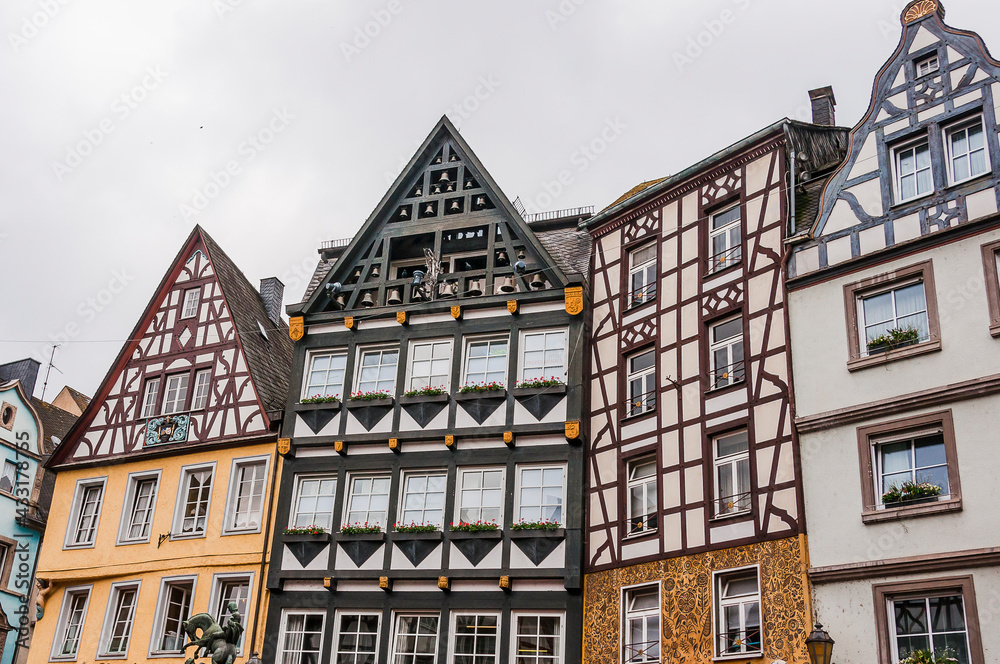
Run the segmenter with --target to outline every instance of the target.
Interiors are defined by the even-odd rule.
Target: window
[[[936,53],[916,60],[914,66],[917,77],[922,77],[935,72],[939,71],[939,59]]]
[[[563,650],[562,617],[558,615],[534,615],[514,614],[513,619],[514,626],[512,651],[515,655],[515,664],[563,664]]]
[[[628,307],[638,306],[655,299],[657,282],[656,257],[656,244],[649,244],[629,253],[629,292]]]
[[[180,412],[184,409],[190,376],[187,372],[170,376],[167,377],[162,413],[166,415]]]
[[[214,465],[209,466],[189,467],[182,469],[177,505],[178,509],[176,513],[172,537],[192,537],[205,536],[210,503],[214,470]]]
[[[624,621],[623,625],[624,663],[631,664],[653,662],[660,663],[660,614],[659,585],[627,589],[624,594]]]
[[[928,340],[930,333],[927,306],[923,282],[918,281],[893,287],[878,293],[861,297],[859,301],[859,315],[863,323],[863,342],[868,354],[885,352],[891,348],[891,342],[882,342],[895,331],[915,332],[917,336],[913,340],[913,344]]]
[[[554,377],[563,380],[566,375],[566,330],[561,330],[553,331],[524,333],[522,339],[522,365],[521,380],[544,379]]]
[[[628,534],[639,534],[655,531],[657,527],[657,482],[656,461],[655,457],[647,457],[627,463],[628,485]]]
[[[655,407],[656,399],[655,352],[650,350],[628,358],[628,406],[626,410],[626,416],[633,416],[653,411]]]
[[[724,516],[749,511],[751,507],[750,472],[748,434],[746,430],[712,437],[712,444],[715,457],[715,480],[716,516]]]
[[[133,474],[129,476],[128,485],[126,491],[119,536],[119,543],[145,542],[149,540],[157,495],[159,472],[149,474]]]
[[[427,387],[440,387],[447,390],[450,382],[450,374],[452,351],[452,341],[433,341],[427,342],[412,343],[410,350],[410,366],[407,390],[417,390]]]
[[[505,384],[506,378],[508,347],[508,339],[498,339],[473,341],[468,344],[467,351],[464,384],[471,384],[495,382]]]
[[[210,391],[211,373],[211,369],[206,369],[195,372],[195,386],[191,406],[191,410],[199,410],[204,409],[207,405]]]
[[[741,215],[740,206],[738,205],[710,216],[709,243],[709,272],[715,272],[739,263],[741,259]]]
[[[1000,240],[982,246],[982,251],[984,266],[986,290],[990,320],[990,334],[995,337],[1000,336]]]
[[[142,418],[149,418],[157,415],[157,407],[159,396],[160,377],[148,379],[146,383],[143,402],[142,414]]]
[[[81,638],[90,596],[90,587],[83,588],[67,588],[64,593],[51,654],[51,659],[76,659]]]
[[[157,612],[157,619],[153,632],[152,654],[179,653],[183,653],[183,646],[188,641],[182,625],[191,615],[191,603],[194,590],[194,579],[186,579],[164,580],[161,589]]]
[[[255,532],[260,530],[263,510],[263,501],[266,484],[267,458],[250,459],[233,460],[229,491],[228,514],[225,532]]]
[[[398,359],[398,349],[390,350],[375,350],[362,352],[360,369],[357,390],[361,392],[383,391],[391,393],[395,392],[395,383]]]
[[[13,494],[17,481],[17,465],[9,460],[4,460],[2,471],[0,475],[0,491],[10,494]]]
[[[9,555],[16,547],[16,543],[3,538],[0,541],[0,587],[7,588],[11,571],[8,567],[8,562],[13,566],[13,558]]]
[[[378,650],[380,619],[380,614],[350,613],[338,614],[336,642],[336,663],[341,664],[375,664]]]
[[[401,614],[396,616],[396,626],[392,650],[392,664],[434,664],[436,660],[439,616],[425,615],[411,615]]]
[[[894,664],[917,650],[930,651],[940,658],[945,651],[959,664],[970,664],[989,661],[984,655],[974,586],[972,576],[962,576],[873,585],[874,593],[879,655],[878,664]]]
[[[230,616],[229,607],[230,603],[235,603],[244,627],[248,622],[248,616],[249,598],[252,575],[217,575],[214,580],[213,599],[210,605],[213,616],[219,626],[225,626]],[[243,640],[241,636],[240,649],[242,649]]]
[[[519,520],[533,522],[547,520],[562,523],[562,513],[565,472],[563,467],[519,467],[518,505],[517,510]]]
[[[325,612],[309,611],[288,611],[284,613],[279,638],[279,654],[277,661],[281,664],[320,664],[320,658],[322,650],[324,625],[326,616]],[[359,658],[358,663],[366,660]]]
[[[743,322],[742,317],[736,317],[710,326],[709,330],[710,377],[710,389],[715,389],[735,384],[744,380],[745,374],[743,336]]]
[[[928,484],[939,488],[941,497],[947,497],[949,490],[947,459],[943,434],[939,431],[929,431],[899,439],[877,441],[874,446],[877,481],[876,496],[883,507],[901,504],[891,496],[906,484]]]
[[[760,595],[757,568],[717,574],[715,579],[717,652],[718,657],[761,652],[761,626]]]
[[[331,354],[327,353],[311,355],[309,369],[303,394],[303,398],[330,396],[342,397],[345,377],[347,357],[345,354]]]
[[[896,198],[897,202],[904,202],[929,193],[933,190],[933,180],[931,168],[931,159],[928,141],[925,139],[920,142],[897,148],[893,151],[894,159]]]
[[[501,523],[503,511],[504,487],[504,469],[471,469],[459,471],[459,521],[469,523],[479,521]]]
[[[123,657],[127,655],[139,589],[139,582],[124,584],[113,584],[108,603],[108,610],[105,620],[99,652],[104,656],[111,657]]]
[[[323,477],[298,477],[292,518],[288,527],[303,528],[310,526],[324,527],[328,531],[332,530],[334,504],[336,493],[336,478],[332,476]]]
[[[184,295],[181,318],[190,318],[196,316],[198,312],[198,308],[200,300],[200,288],[185,290]]]
[[[443,473],[438,474],[405,474],[404,479],[404,493],[400,511],[401,515],[400,523],[406,524],[429,525],[442,526],[447,476]]]
[[[948,165],[951,182],[955,184],[975,177],[989,171],[989,163],[982,118],[977,117],[973,120],[961,123],[946,130],[946,146],[948,154]]]
[[[82,480],[77,483],[66,539],[64,544],[66,548],[79,547],[89,547],[94,545],[102,506],[105,478],[94,480]]]
[[[390,478],[386,476],[351,477],[346,524],[378,524],[384,528],[387,523],[388,500],[390,487]]]
[[[453,614],[453,630],[452,657],[451,661],[457,664],[496,664],[498,659],[499,614]]]

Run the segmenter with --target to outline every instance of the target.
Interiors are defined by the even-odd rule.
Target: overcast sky
[[[867,107],[874,75],[899,42],[901,2],[848,0],[832,3],[798,0],[514,0],[470,2],[466,0],[171,0],[5,0],[0,6],[4,42],[0,47],[0,287],[0,362],[47,355],[52,338],[61,339],[46,399],[66,384],[93,394],[193,224],[201,223],[254,282],[275,274],[287,284],[285,303],[300,300],[321,240],[349,237],[361,226],[398,172],[443,113],[447,113],[510,199],[520,197],[530,211],[608,204],[636,183],[675,172],[784,117],[808,119],[808,89],[834,85],[838,124],[853,126]],[[978,32],[1000,51],[1000,23],[995,18],[995,0],[947,0],[949,24]]]

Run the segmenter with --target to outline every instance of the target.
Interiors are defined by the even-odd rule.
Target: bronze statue
[[[237,646],[244,631],[236,602],[228,602],[229,617],[224,626],[220,626],[210,614],[202,613],[192,616],[186,621],[182,623],[182,628],[191,641],[184,646],[184,650],[193,646],[197,648],[195,656],[186,660],[185,664],[194,664],[203,649],[207,651],[207,657],[210,653],[212,664],[234,664],[237,652]],[[196,635],[200,630],[200,636]]]

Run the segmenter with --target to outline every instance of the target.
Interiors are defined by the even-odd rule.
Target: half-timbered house
[[[804,643],[809,601],[804,569],[806,550],[797,443],[791,420],[792,399],[783,268],[784,243],[796,212],[809,206],[805,185],[816,175],[840,163],[847,131],[834,127],[832,90],[813,91],[815,125],[782,120],[668,178],[643,183],[585,223],[593,239],[590,377],[584,649],[585,662],[709,662],[721,659],[809,662]]]
[[[267,661],[566,663],[580,662],[583,504],[583,360],[585,351],[584,284],[590,242],[576,227],[582,212],[527,222],[512,205],[449,120],[442,117],[352,241],[328,244],[306,301],[288,308],[295,355],[282,449],[285,456],[271,568]]]
[[[905,6],[899,45],[876,74],[869,109],[851,131],[848,157],[823,190],[819,210],[792,239],[788,289],[799,430],[816,615],[837,643],[834,661],[895,663],[917,650],[940,652],[949,648],[960,664],[1000,660],[1000,636],[994,628],[1000,607],[1000,558],[996,530],[997,421],[1000,416],[1000,230],[998,165],[1000,161],[1000,67],[977,34],[947,26],[940,1],[922,0]]]
[[[292,345],[280,314],[282,286],[276,279],[263,280],[260,294],[206,232],[197,226],[181,248],[96,394],[46,465],[57,472],[53,502],[37,574],[44,584],[44,617],[37,624],[28,662],[89,661],[109,659],[183,661],[191,655],[181,623],[194,613],[209,612],[221,623],[228,619],[227,604],[236,602],[246,630],[239,649],[244,658],[264,640],[256,621],[264,615],[261,603],[276,464],[277,428],[282,416]]]

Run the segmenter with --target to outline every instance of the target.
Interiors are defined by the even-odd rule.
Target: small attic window
[[[936,53],[928,55],[916,60],[914,65],[917,78],[919,78],[933,73],[939,71],[939,60],[938,56]]]
[[[14,418],[16,413],[16,408],[12,405],[4,401],[0,407],[0,426],[8,430],[12,430]]]
[[[268,338],[268,334],[267,336],[266,330],[262,323],[258,320],[257,322],[259,331],[266,341]]]

